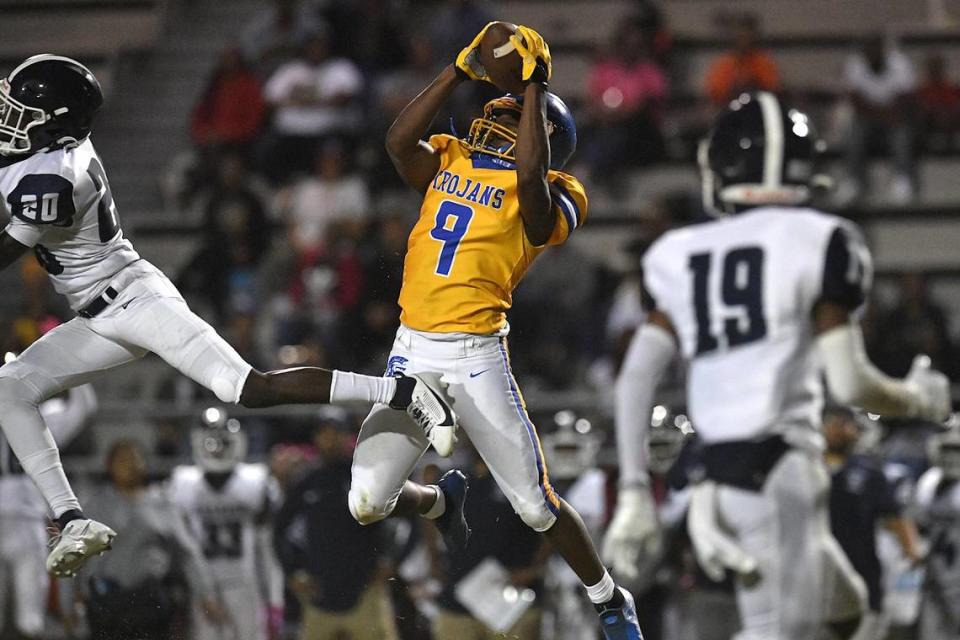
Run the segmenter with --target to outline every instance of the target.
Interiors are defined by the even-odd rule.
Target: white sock
[[[436,485],[427,485],[431,488],[434,489],[437,495],[437,498],[433,506],[422,516],[428,519],[435,519],[440,517],[445,511],[445,496],[440,488]]]
[[[391,377],[376,377],[335,370],[332,373],[332,380],[330,392],[330,404],[356,403],[360,402],[370,404],[389,404],[395,393],[397,386],[396,379]]]
[[[602,578],[597,584],[590,586],[585,585],[588,596],[591,602],[595,604],[602,604],[611,600],[614,595],[616,586],[609,572],[605,570]]]
[[[54,447],[39,451],[20,459],[20,463],[24,470],[35,483],[50,506],[55,519],[70,509],[80,510],[80,505],[69,484],[64,473],[58,450]]]

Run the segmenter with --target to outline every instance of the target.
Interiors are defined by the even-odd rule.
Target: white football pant
[[[865,612],[866,588],[862,579],[855,571],[830,531],[828,510],[830,478],[825,464],[817,453],[792,448],[782,457],[769,476],[762,492],[753,492],[718,484],[717,500],[720,519],[734,534],[739,545],[757,560],[761,579],[755,586],[737,585],[737,601],[743,628],[735,640],[815,640],[826,623],[848,621]]]
[[[26,385],[42,401],[64,390],[90,381],[105,371],[143,357],[148,352],[154,352],[179,371],[215,393],[223,402],[236,402],[252,367],[203,320],[191,311],[176,288],[163,273],[145,261],[140,261],[120,272],[111,285],[120,292],[117,299],[99,315],[89,319],[77,317],[55,328],[30,346],[14,361],[0,368],[0,378],[15,379]]]
[[[528,415],[519,389],[510,368],[506,337],[462,334],[442,334],[419,332],[400,326],[388,361],[387,374],[431,372],[441,374],[441,382],[447,386],[446,395],[464,430],[517,514],[534,530],[542,532],[554,525],[559,506],[559,499],[550,484],[537,432]],[[354,456],[349,501],[351,512],[358,521],[365,524],[385,518],[393,511],[401,489],[429,445],[423,431],[407,414],[394,411],[383,405],[375,405],[363,424]]]
[[[35,519],[4,515],[0,520],[0,626],[7,620],[7,602],[13,605],[12,622],[18,632],[26,636],[38,638],[43,636],[49,584],[49,575],[45,566],[47,551],[47,538],[44,523]]]

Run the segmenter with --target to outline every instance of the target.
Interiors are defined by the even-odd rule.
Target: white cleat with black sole
[[[46,569],[56,577],[73,577],[84,563],[93,556],[100,555],[111,548],[111,544],[117,533],[109,527],[96,521],[88,519],[79,519],[68,522],[59,534],[50,541],[51,550],[46,561]]]
[[[390,404],[392,408],[406,411],[423,430],[431,445],[441,457],[449,457],[453,452],[457,439],[457,417],[439,390],[442,386],[436,376],[425,374],[398,375],[397,381],[398,391]]]

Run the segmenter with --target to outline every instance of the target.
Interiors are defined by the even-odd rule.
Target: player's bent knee
[[[40,393],[31,385],[27,384],[16,378],[5,376],[0,371],[0,406],[6,404],[26,402],[33,405],[39,405],[44,399]]]
[[[539,505],[521,505],[516,508],[517,514],[525,524],[538,533],[542,533],[550,529],[557,522],[557,516],[544,504]]]
[[[348,504],[350,512],[354,519],[361,525],[369,525],[380,521],[389,516],[393,509],[393,505],[386,502],[378,501],[374,500],[370,494],[366,491],[351,488],[348,495]]]

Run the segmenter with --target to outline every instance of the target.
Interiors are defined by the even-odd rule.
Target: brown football
[[[506,22],[495,22],[487,30],[479,46],[479,59],[492,83],[500,89],[508,93],[522,94],[524,90],[524,85],[522,81],[522,59],[519,53],[510,46],[506,53],[497,49],[509,43],[509,37],[515,33],[517,28],[514,24]]]

